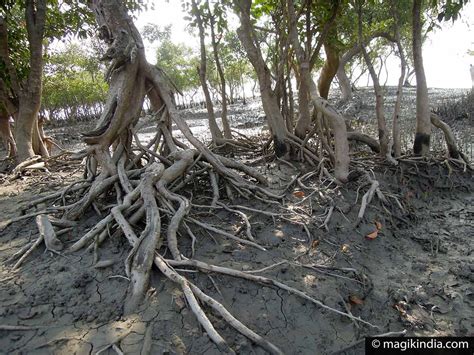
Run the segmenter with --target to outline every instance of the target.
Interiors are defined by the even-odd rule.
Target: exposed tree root
[[[330,354],[333,355],[343,354],[355,347],[365,342],[365,337],[343,348],[332,353]],[[407,330],[403,329],[405,330],[399,331],[389,332],[380,334],[376,334],[370,336],[372,337],[400,337],[406,335],[407,331]]]
[[[271,354],[284,354],[281,350],[273,344],[262,337],[247,327],[237,319],[220,303],[203,292],[196,286],[194,284],[190,284],[192,290],[200,300],[206,304],[229,323],[232,327],[251,340],[258,345],[265,349]]]
[[[205,271],[210,271],[223,274],[230,276],[237,277],[263,284],[269,286],[274,286],[296,295],[313,303],[322,308],[362,323],[374,328],[379,328],[379,327],[359,318],[326,305],[320,301],[299,290],[273,279],[244,272],[229,268],[209,264],[195,260],[183,260],[179,261],[173,260],[167,260],[168,263],[173,266],[192,266]]]
[[[285,290],[326,310],[370,327],[378,327],[349,313],[327,305],[306,293],[274,279],[228,268],[209,264],[193,259],[196,238],[190,226],[196,226],[212,235],[218,235],[239,244],[250,246],[262,252],[267,251],[253,235],[250,219],[244,211],[259,213],[298,225],[307,232],[309,246],[313,239],[304,219],[311,215],[299,205],[312,199],[304,199],[293,211],[281,207],[282,213],[274,213],[243,206],[226,204],[221,196],[225,193],[231,201],[238,196],[280,206],[287,191],[295,182],[306,189],[305,180],[315,175],[336,189],[338,181],[330,175],[325,163],[331,158],[336,169],[335,177],[342,181],[347,181],[349,161],[348,147],[343,119],[323,100],[313,98],[315,105],[324,115],[333,129],[336,146],[329,159],[308,144],[308,140],[288,134],[288,143],[315,167],[314,171],[297,177],[280,191],[270,190],[264,175],[255,169],[214,152],[194,136],[186,122],[174,106],[166,78],[161,71],[146,62],[140,36],[122,7],[112,0],[92,1],[100,27],[104,29],[104,39],[109,46],[106,56],[111,62],[108,72],[110,80],[110,92],[103,114],[94,130],[83,135],[88,147],[81,155],[86,158],[84,179],[70,185],[64,190],[33,201],[31,207],[51,200],[55,205],[53,212],[63,212],[61,220],[47,220],[44,210],[23,217],[39,216],[40,237],[25,252],[15,268],[44,240],[49,240],[47,247],[55,250],[56,245],[52,222],[67,228],[93,207],[100,216],[99,222],[69,248],[72,253],[86,247],[95,251],[94,264],[97,268],[109,266],[110,260],[97,261],[97,248],[110,235],[115,238],[124,235],[131,248],[124,262],[126,277],[119,275],[130,281],[124,308],[125,313],[135,312],[141,305],[146,295],[153,264],[166,277],[180,286],[190,308],[213,342],[224,352],[234,352],[215,328],[205,311],[205,305],[239,332],[255,343],[273,354],[282,354],[282,351],[239,321],[221,304],[192,283],[174,267],[190,267],[206,273],[214,272]],[[211,225],[190,214],[192,208],[223,209],[242,219],[242,237],[216,226]],[[149,95],[157,120],[156,135],[148,142],[140,142],[136,125],[145,95]],[[209,192],[211,206],[193,205],[192,185]],[[376,192],[382,198],[376,181],[366,174],[372,186],[364,196],[358,220],[363,218],[365,209]],[[183,235],[192,239],[192,256],[184,255],[181,250]],[[177,141],[171,129],[171,122],[175,123],[187,142]],[[225,145],[238,145],[241,150],[253,147],[249,142],[239,143],[224,141]],[[323,227],[327,227],[335,206],[324,217]],[[170,259],[164,259],[166,247],[171,253]],[[326,143],[329,152],[333,149]]]
[[[462,159],[468,167],[472,170],[470,163],[467,157],[463,152],[459,150],[453,133],[449,125],[444,122],[437,114],[431,112],[430,118],[433,125],[438,128],[442,130],[444,135],[448,151],[450,157],[454,159]]]
[[[40,235],[44,238],[45,244],[47,249],[54,251],[59,251],[63,249],[63,245],[61,241],[57,238],[52,224],[49,219],[47,215],[41,214],[43,215],[36,216],[36,222]]]
[[[26,160],[17,165],[12,172],[9,179],[11,181],[18,178],[27,168],[33,165],[38,163],[42,160],[42,156],[33,156],[33,157]],[[44,162],[42,166],[43,168],[44,166]]]
[[[380,146],[377,140],[365,134],[358,132],[348,132],[348,140],[351,141],[356,141],[364,143],[368,146],[369,146],[372,151],[376,153],[380,153]]]
[[[0,330],[5,331],[24,331],[37,330],[42,328],[43,327],[37,326],[30,326],[12,325],[6,325],[0,324]]]
[[[63,245],[61,241],[57,239],[57,235],[47,214],[40,214],[36,216],[36,223],[39,231],[39,235],[37,239],[34,243],[29,243],[23,247],[20,251],[14,254],[10,259],[10,262],[18,258],[16,262],[13,266],[14,270],[19,268],[23,263],[43,241],[47,249],[53,252],[57,252],[63,249]]]
[[[382,202],[386,202],[386,199],[379,187],[379,182],[371,177],[369,173],[365,172],[364,174],[366,178],[370,185],[369,190],[362,196],[361,206],[359,210],[357,221],[355,225],[358,226],[363,219],[367,206],[369,205],[375,194]]]

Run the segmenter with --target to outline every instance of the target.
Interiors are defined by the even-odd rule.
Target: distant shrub
[[[470,124],[474,124],[474,89],[471,90],[459,98],[453,99],[448,100],[439,105],[434,111],[446,121],[454,123],[457,121],[461,121],[465,122],[467,120]]]

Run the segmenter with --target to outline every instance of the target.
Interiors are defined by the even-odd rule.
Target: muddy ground
[[[344,349],[366,335],[405,330],[412,335],[474,335],[474,241],[474,204],[472,175],[444,164],[404,161],[396,169],[380,162],[372,163],[359,154],[353,169],[362,168],[375,175],[387,200],[385,204],[375,197],[360,224],[356,226],[362,196],[369,188],[363,174],[355,172],[347,185],[338,187],[315,176],[306,180],[303,186],[293,185],[282,207],[239,199],[235,204],[277,213],[279,218],[243,210],[250,216],[254,238],[268,249],[261,251],[197,230],[196,259],[245,271],[261,269],[284,260],[288,262],[259,273],[299,289],[330,307],[359,316],[379,328],[361,324],[278,289],[218,274],[193,273],[183,269],[183,274],[226,306],[237,318],[278,346],[287,354],[328,354]],[[188,308],[179,287],[155,272],[152,280],[148,300],[137,314],[122,317],[122,307],[128,283],[124,276],[124,264],[129,248],[124,239],[108,239],[98,250],[99,260],[114,260],[114,265],[101,269],[94,268],[93,252],[52,254],[40,246],[17,271],[13,271],[11,257],[38,234],[33,217],[13,224],[2,230],[0,238],[0,353],[49,354],[77,353],[90,355],[114,343],[126,354],[139,354],[147,340],[152,342],[151,353],[219,354]],[[50,167],[52,174],[36,173],[10,182],[4,175],[0,188],[0,223],[19,215],[32,199],[59,189],[79,177],[82,169],[79,164],[67,166],[57,162]],[[234,106],[233,127],[252,134],[265,133],[261,108],[254,104]],[[194,208],[192,215],[243,237],[242,221],[233,213]],[[255,346],[217,317],[211,317],[217,328],[236,352],[244,354],[264,354],[263,350]],[[274,188],[288,184],[297,173],[308,168],[295,164],[296,170],[286,165],[267,163],[258,167],[270,177]],[[68,246],[90,229],[100,218],[91,210],[71,231],[59,238]],[[356,107],[358,124],[370,132],[372,126],[364,116],[372,117],[373,101],[368,91],[360,90],[362,106]],[[56,128],[48,132],[68,147],[78,147],[77,133],[84,127]],[[210,189],[205,182],[196,181],[185,194],[197,204],[209,203]],[[190,124],[196,133],[207,131],[201,112],[188,112]],[[406,98],[404,119],[408,127],[413,113],[413,96]],[[182,236],[179,246],[186,256],[191,256],[191,242]],[[363,350],[363,343],[346,349],[345,354],[360,354]],[[471,116],[456,133],[462,135],[473,126]],[[335,210],[326,228],[323,224],[331,205]],[[26,326],[26,330],[6,330],[6,326]],[[308,224],[309,234],[296,222],[303,221]],[[472,148],[472,134],[464,144]],[[142,133],[143,138],[153,128],[147,128]],[[111,347],[104,354],[115,352]]]

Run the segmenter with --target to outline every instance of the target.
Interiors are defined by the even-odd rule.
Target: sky
[[[423,52],[425,71],[428,87],[449,88],[470,88],[472,84],[470,73],[470,64],[474,65],[474,57],[467,54],[468,49],[474,50],[474,1],[470,1],[463,10],[460,18],[454,24],[450,22],[442,24],[442,29],[438,29],[431,33],[424,45]],[[177,0],[168,1],[164,0],[155,0],[155,10],[142,13],[138,15],[137,25],[139,29],[148,23],[158,24],[160,27],[172,24],[172,41],[184,43],[191,47],[198,48],[198,37],[190,34],[186,28],[188,22],[183,19],[184,15],[181,8],[181,2]],[[397,85],[398,77],[400,72],[398,57],[387,62],[389,74],[386,85]],[[147,57],[150,62],[155,62],[153,47],[147,46]],[[366,85],[367,80],[361,79],[357,85]],[[386,78],[382,77],[380,83],[384,83]]]

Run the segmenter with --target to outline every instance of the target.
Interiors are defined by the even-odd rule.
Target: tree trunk
[[[337,72],[339,65],[339,56],[336,50],[333,46],[328,43],[324,43],[324,47],[326,55],[326,60],[321,72],[318,82],[318,88],[319,94],[322,98],[327,99],[332,81]]]
[[[469,159],[458,147],[456,143],[455,137],[449,125],[444,122],[437,114],[431,113],[430,118],[432,124],[443,132],[448,151],[449,157],[456,159],[462,159],[467,165],[466,167],[472,170]]]
[[[292,85],[291,80],[291,67],[289,61],[287,61],[287,81],[288,93],[289,109],[289,113],[287,118],[286,119],[287,128],[290,133],[293,129],[294,123],[294,97]]]
[[[395,32],[395,36],[398,52],[399,58],[400,56],[401,71],[397,89],[397,94],[394,109],[392,121],[392,133],[393,141],[394,157],[397,158],[401,156],[401,136],[399,120],[401,102],[403,95],[403,89],[406,71],[407,64],[403,48],[401,44],[399,23],[396,23]],[[396,0],[392,0],[392,4],[394,17],[397,19],[400,17],[396,8]]]
[[[21,162],[37,154],[48,157],[48,153],[39,135],[38,125],[37,127],[38,113],[41,105],[43,60],[43,42],[46,11],[46,0],[40,0],[36,1],[30,0],[26,2],[25,16],[29,42],[30,58],[29,62],[30,68],[26,84],[19,94],[19,108],[18,117],[15,123],[15,139],[17,143],[17,163]]]
[[[415,75],[415,70],[413,69],[410,70],[408,64],[407,66],[408,70],[407,71],[406,77],[405,77],[403,86],[406,87],[412,87],[410,81],[412,77],[414,73]]]
[[[4,143],[5,148],[7,153],[7,156],[11,158],[15,157],[17,153],[16,150],[16,146],[10,127],[9,116],[6,110],[0,106],[0,134]]]
[[[298,91],[299,113],[299,117],[295,129],[295,135],[303,139],[306,135],[311,123],[311,117],[309,105],[310,102],[309,97],[309,88],[306,80],[303,79],[311,75],[309,68],[309,62],[305,62],[300,62],[299,64],[300,76],[299,74],[300,79]]]
[[[363,43],[362,36],[362,4],[360,1],[358,11],[358,24],[359,44],[361,48],[363,56],[369,71],[372,80],[375,93],[376,97],[376,115],[378,128],[378,132],[380,148],[380,154],[383,158],[387,155],[389,138],[386,123],[384,111],[384,95],[383,90],[379,82],[379,79],[371,60]]]
[[[219,145],[219,140],[223,140],[223,136],[221,131],[217,124],[216,120],[212,101],[207,83],[206,73],[207,69],[206,59],[206,52],[204,39],[205,35],[201,16],[195,0],[192,1],[193,10],[194,14],[195,14],[199,30],[200,44],[200,65],[198,68],[198,72],[205,99],[206,106],[208,114],[210,130],[212,139],[214,145]]]
[[[341,91],[341,100],[342,102],[346,102],[352,99],[352,86],[350,80],[347,75],[345,70],[345,66],[341,62],[336,73],[338,79],[339,85],[339,87]]]
[[[470,71],[472,83],[472,87],[474,90],[474,67],[471,63],[470,67]]]
[[[265,62],[259,47],[256,46],[253,35],[253,28],[250,19],[250,12],[251,0],[241,0],[243,1],[234,0],[240,19],[240,26],[237,31],[238,36],[246,52],[249,59],[257,74],[260,89],[262,104],[273,138],[275,149],[275,154],[280,157],[286,155],[289,151],[289,147],[287,141],[286,142],[288,133],[284,119],[280,111],[277,98],[271,86],[272,82],[270,71]]]
[[[352,85],[347,75],[345,70],[345,66],[357,55],[361,52],[361,46],[359,41],[348,49],[340,58],[339,64],[337,72],[337,76],[342,96],[342,101],[344,102],[350,100],[352,97]],[[395,39],[388,33],[384,31],[376,31],[366,37],[366,38],[361,41],[364,46],[368,46],[371,41],[377,37],[381,37],[385,38],[390,41],[395,42]]]
[[[3,140],[7,153],[8,157],[12,158],[16,157],[17,153],[16,145],[11,129],[10,121],[10,117],[15,117],[17,112],[17,108],[7,95],[6,90],[6,86],[0,77],[0,134]]]
[[[416,131],[413,149],[415,155],[428,156],[430,149],[430,142],[431,128],[428,92],[423,62],[422,51],[422,15],[421,11],[423,0],[414,0],[413,7],[413,21],[412,25],[413,31],[413,56],[416,79],[417,84],[416,89],[417,94],[416,101]]]
[[[246,105],[246,101],[245,90],[243,76],[242,71],[240,74],[240,84],[242,95],[243,105]]]
[[[221,65],[218,52],[218,44],[216,40],[214,25],[215,26],[214,18],[215,17],[211,16],[211,21],[210,25],[211,29],[211,38],[213,49],[214,58],[220,81],[221,85],[222,110],[221,117],[223,126],[224,136],[227,139],[232,139],[232,135],[230,125],[228,120],[227,111],[227,105],[226,84],[224,72]],[[233,96],[231,101],[233,103]],[[230,91],[233,92],[233,90]]]
[[[348,177],[350,160],[349,153],[349,146],[347,136],[347,130],[344,118],[339,115],[325,100],[319,97],[316,85],[312,79],[310,71],[300,73],[300,82],[304,82],[309,91],[310,98],[316,110],[322,113],[329,121],[334,137],[335,144],[334,165],[336,178],[342,182],[346,182]],[[289,37],[297,54],[297,58],[301,67],[302,65],[301,60],[305,60],[304,51],[300,44],[298,37],[296,23],[296,16],[293,1],[287,0],[288,13],[290,18]],[[309,63],[303,62],[305,64],[309,67]]]

